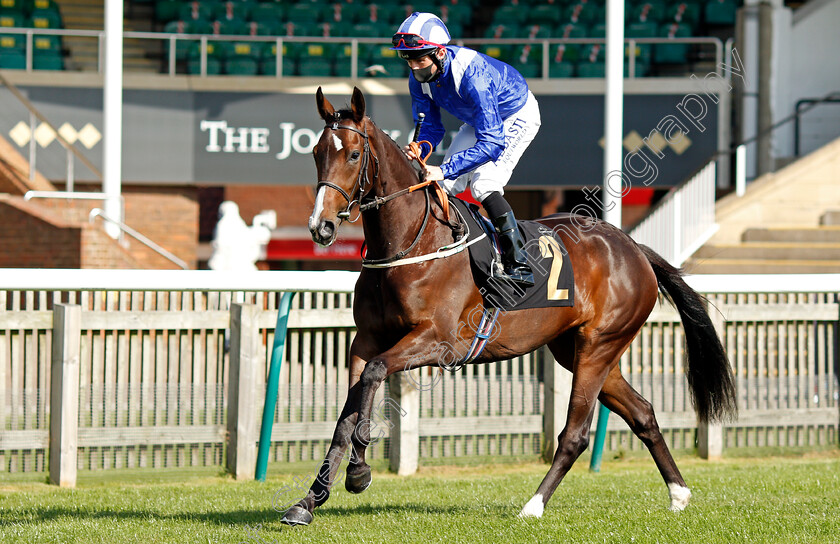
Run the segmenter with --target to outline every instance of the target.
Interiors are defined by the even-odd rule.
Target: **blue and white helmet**
[[[441,19],[430,13],[413,12],[402,24],[392,38],[393,50],[399,51],[400,58],[407,59],[417,59],[434,52],[437,48],[445,46],[451,39],[448,29]]]

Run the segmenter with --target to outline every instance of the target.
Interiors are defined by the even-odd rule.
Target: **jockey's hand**
[[[437,166],[427,165],[426,168],[426,172],[425,181],[443,181],[444,177],[441,168]]]
[[[413,161],[417,159],[417,156],[413,151],[409,145],[405,145],[407,146],[404,146],[403,150],[405,154],[409,159],[409,160]]]

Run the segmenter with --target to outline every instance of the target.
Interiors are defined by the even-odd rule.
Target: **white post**
[[[230,363],[228,385],[228,406],[227,427],[228,431],[227,470],[237,479],[253,478],[255,473],[258,407],[255,402],[256,392],[257,366],[259,355],[259,330],[257,322],[258,308],[252,304],[233,303],[231,307]]]
[[[746,146],[742,144],[737,147],[736,152],[736,194],[739,198],[745,194],[746,182]]]
[[[623,190],[622,176],[623,104],[623,64],[624,42],[624,0],[608,0],[606,15],[607,22],[606,47],[605,131],[604,162],[604,220],[621,229],[621,194]]]
[[[698,423],[698,431],[697,435],[698,447],[698,454],[702,459],[713,460],[720,460],[723,454],[724,444],[724,427],[722,423],[718,422],[713,423],[707,422],[702,423]],[[714,310],[709,312],[716,333],[722,341],[725,341],[725,331],[726,321],[723,315],[718,311]],[[716,296],[710,296],[708,302],[709,307],[714,308],[718,307],[722,305],[721,295]]]
[[[50,386],[49,479],[50,483],[62,487],[75,487],[77,471],[80,345],[81,329],[81,307],[77,305],[56,304],[53,311],[53,336]]]
[[[550,351],[545,346],[542,350],[543,356],[543,376],[545,389],[544,402],[543,425],[544,442],[542,455],[545,462],[551,462],[558,447],[558,438],[560,433],[566,425],[572,382],[572,374],[555,361]]]
[[[105,1],[105,61],[103,111],[104,121],[103,166],[103,192],[109,195],[104,205],[106,215],[121,222],[125,222],[120,201],[121,191],[122,106],[123,46],[123,1]],[[120,234],[119,226],[106,222],[105,229],[112,238],[117,239]]]
[[[393,402],[390,411],[390,437],[389,450],[390,470],[400,475],[411,475],[417,471],[419,458],[419,420],[420,404],[419,391],[416,386],[419,380],[417,375],[412,381],[405,372],[412,372],[418,374],[419,370],[411,370],[392,374],[389,378],[389,384],[390,398]]]

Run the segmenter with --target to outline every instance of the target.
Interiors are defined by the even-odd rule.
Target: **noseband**
[[[351,210],[354,204],[359,204],[359,201],[367,190],[367,186],[372,185],[376,182],[379,174],[379,161],[377,157],[373,155],[370,148],[369,137],[366,130],[362,131],[350,126],[338,124],[340,119],[338,112],[335,112],[335,119],[331,125],[325,125],[325,129],[337,130],[342,129],[348,130],[356,133],[363,137],[363,150],[362,163],[356,183],[352,190],[352,194],[358,191],[359,197],[355,201],[350,194],[349,194],[339,186],[327,180],[319,180],[316,186],[316,191],[322,187],[328,187],[340,193],[348,203],[346,208],[337,214],[340,219],[352,222],[358,220],[359,216],[355,219],[350,219]],[[372,156],[374,163],[373,179],[370,180],[368,174],[368,166]]]

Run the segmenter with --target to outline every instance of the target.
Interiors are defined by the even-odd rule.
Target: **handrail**
[[[103,210],[99,208],[93,208],[89,214],[89,223],[94,224],[97,216],[119,227],[119,229],[134,238],[184,270],[190,270],[189,265],[184,261],[154,242],[150,239],[142,234],[121,222],[107,216]]]
[[[628,234],[639,243],[650,246],[674,266],[680,266],[720,228],[715,221],[715,192],[716,156],[708,162],[692,176],[668,192]]]
[[[175,74],[175,46],[178,40],[187,41],[220,41],[241,42],[245,41],[274,43],[278,44],[276,56],[278,70],[275,77],[282,78],[282,46],[283,42],[296,43],[343,43],[352,45],[351,62],[351,78],[355,80],[358,76],[357,49],[359,44],[388,44],[387,38],[302,36],[269,36],[193,34],[158,32],[127,31],[122,34],[125,39],[151,39],[170,43],[167,72],[171,75]],[[586,38],[465,38],[456,40],[455,44],[462,45],[493,44],[506,45],[526,44],[539,45],[543,48],[543,67],[541,79],[548,80],[549,50],[551,45],[568,44],[606,44],[606,37]],[[665,37],[645,38],[625,37],[624,44],[633,47],[637,44],[709,44],[715,46],[715,62],[717,74],[721,75],[723,56],[723,42],[717,37],[699,37],[669,38]],[[27,70],[31,70],[31,43],[33,35],[53,35],[97,38],[100,50],[104,40],[104,30],[24,29],[9,27],[3,29],[3,33],[14,34],[22,34],[27,36]],[[206,48],[201,47],[201,76],[206,76]],[[634,77],[635,56],[630,54],[631,77]],[[98,71],[102,72],[101,53]]]

